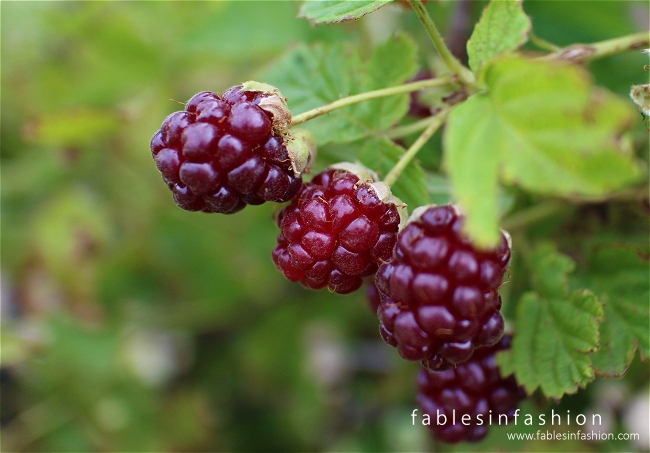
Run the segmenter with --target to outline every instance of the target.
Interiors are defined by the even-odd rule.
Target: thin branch
[[[452,107],[446,107],[433,116],[430,124],[399,160],[396,164],[389,172],[384,179],[383,182],[390,186],[394,184],[400,176],[403,171],[413,159],[424,145],[438,129],[444,121],[448,113],[451,111]]]
[[[452,73],[458,76],[464,85],[475,87],[476,80],[472,72],[466,67],[461,64],[459,60],[454,57],[444,42],[435,24],[426,10],[421,0],[408,0],[419,19],[425,28],[438,52],[445,64]]]
[[[451,77],[438,77],[440,78],[428,79],[404,84],[392,87],[371,91],[355,95],[345,97],[327,104],[297,115],[292,119],[291,128],[316,117],[327,114],[338,109],[362,102],[374,99],[400,94],[408,93],[425,89],[454,84]]]
[[[562,48],[543,39],[538,36],[531,30],[529,34],[529,37],[532,43],[541,49],[547,50],[553,52],[557,52],[562,50]]]
[[[574,44],[566,47],[542,57],[544,59],[567,60],[577,62],[581,62],[609,56],[633,50],[650,47],[650,34],[648,31],[621,37],[589,44]]]
[[[433,122],[437,121],[436,115],[432,115],[407,125],[399,126],[377,133],[377,137],[385,137],[391,139],[404,137],[423,130]]]

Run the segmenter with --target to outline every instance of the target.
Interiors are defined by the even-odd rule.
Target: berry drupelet
[[[376,313],[378,308],[381,303],[380,295],[378,290],[373,280],[371,280],[366,283],[366,299],[368,306],[373,313]]]
[[[458,365],[454,368],[439,372],[421,369],[418,375],[418,404],[430,420],[429,428],[438,440],[449,443],[456,443],[461,441],[476,442],[485,437],[491,424],[502,424],[504,416],[510,421],[520,402],[525,396],[525,392],[518,385],[513,375],[502,379],[496,364],[496,352],[510,348],[510,337],[504,336],[496,345],[477,349],[470,359]],[[465,415],[465,424],[461,421]]]
[[[382,300],[377,313],[380,319],[380,333],[387,343],[396,347],[404,359],[421,362],[425,367],[435,370],[444,370],[468,359],[476,348],[495,344],[503,334],[504,322],[500,312],[501,300],[498,290],[510,258],[510,241],[508,233],[503,232],[501,243],[494,251],[479,251],[461,232],[464,217],[452,206],[419,207],[399,235],[392,259],[380,266],[376,276],[376,284]]]
[[[175,112],[166,118],[160,130],[153,136],[150,146],[155,163],[163,178],[172,192],[177,205],[186,210],[231,214],[244,208],[247,204],[256,205],[269,201],[285,202],[295,196],[302,184],[300,173],[302,169],[293,162],[288,144],[290,140],[286,118],[280,121],[278,111],[284,106],[286,114],[290,116],[282,98],[274,92],[244,88],[247,84],[230,88],[221,96],[211,92],[200,92],[189,100],[184,111]],[[281,108],[272,109],[273,101]],[[257,87],[264,84],[251,85]]]
[[[273,252],[273,259],[276,265],[290,281],[300,282],[308,288],[317,289],[327,287],[332,291],[342,294],[353,292],[361,286],[363,278],[375,273],[379,263],[389,259],[396,241],[401,219],[400,212],[387,186],[382,183],[375,183],[348,170],[331,168],[315,176],[311,182],[305,185],[291,203],[280,212],[277,222],[281,230],[276,247]]]

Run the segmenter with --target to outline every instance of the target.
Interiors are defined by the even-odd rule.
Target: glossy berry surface
[[[496,345],[477,349],[470,359],[458,365],[454,368],[439,372],[421,369],[418,376],[418,403],[424,414],[428,415],[431,422],[428,426],[437,440],[449,443],[456,443],[462,441],[475,442],[485,438],[490,425],[505,424],[505,417],[509,420],[513,417],[519,403],[525,396],[524,391],[518,386],[514,376],[501,377],[496,362],[496,352],[510,348],[510,337],[505,336]],[[465,415],[465,423],[461,420]]]
[[[170,190],[177,205],[186,210],[231,214],[240,210],[248,204],[255,205],[270,201],[284,202],[292,198],[302,186],[301,178],[294,175],[283,139],[272,131],[272,115],[259,107],[263,93],[241,91],[238,85],[228,90],[221,97],[211,92],[200,92],[189,100],[184,111],[175,112],[166,118],[160,129],[152,138],[150,148],[157,167]]]
[[[410,222],[400,233],[392,258],[380,266],[375,280],[382,300],[377,313],[380,319],[380,333],[387,343],[396,347],[403,358],[414,361],[421,361],[424,366],[436,370],[444,370],[468,359],[476,348],[495,344],[503,334],[504,322],[500,312],[501,298],[498,292],[510,258],[510,244],[504,232],[498,249],[490,251],[479,251],[460,233],[464,219],[452,206],[434,206],[425,210],[418,219]]]
[[[281,230],[276,247],[273,252],[273,259],[276,265],[290,281],[300,282],[308,288],[319,289],[326,287],[342,295],[356,290],[362,285],[362,279],[375,273],[379,263],[390,258],[395,243],[400,222],[399,212],[395,204],[382,202],[370,185],[349,171],[329,169],[315,176],[311,182],[305,185],[291,203],[280,212],[277,221]]]
[[[366,300],[370,309],[374,313],[376,313],[378,308],[381,303],[380,295],[378,290],[374,282],[375,281],[368,281],[366,285]]]

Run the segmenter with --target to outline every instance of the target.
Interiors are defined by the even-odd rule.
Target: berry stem
[[[575,61],[586,61],[609,56],[632,50],[650,47],[650,34],[647,31],[589,44],[573,44],[542,57],[544,59],[555,59]]]
[[[453,84],[451,77],[438,77],[438,78],[423,80],[362,93],[345,97],[295,116],[292,120],[291,127],[296,126],[319,116],[327,114],[338,109],[362,102],[374,99],[400,94],[408,93],[421,90]]]
[[[529,37],[532,43],[539,48],[553,52],[560,51],[562,48],[543,39],[538,36],[531,30],[529,34]]]
[[[377,137],[385,137],[391,139],[404,137],[423,130],[433,122],[437,121],[437,117],[434,115],[422,119],[407,125],[399,126],[377,133]]]
[[[476,87],[476,80],[472,72],[455,58],[445,43],[435,24],[423,4],[421,0],[408,0],[419,19],[425,28],[438,52],[448,69],[459,78],[464,85],[472,87]]]
[[[403,171],[424,145],[443,123],[448,113],[451,111],[452,107],[445,107],[435,115],[431,117],[431,122],[428,126],[399,160],[386,176],[383,181],[383,182],[389,186],[393,185],[400,176]]]
[[[553,200],[552,200],[538,204],[526,209],[520,211],[504,219],[502,223],[503,228],[509,231],[520,229],[545,218],[556,214],[567,208],[565,203]]]

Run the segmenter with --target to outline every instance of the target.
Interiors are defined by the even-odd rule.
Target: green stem
[[[444,42],[443,39],[433,21],[426,10],[421,0],[408,0],[419,19],[425,28],[438,52],[445,64],[452,73],[458,76],[464,85],[475,87],[476,80],[472,72],[458,61],[452,54]]]
[[[530,224],[542,219],[553,215],[561,211],[566,205],[558,201],[553,200],[538,204],[518,212],[504,219],[502,223],[503,228],[509,231],[523,228]]]
[[[614,193],[606,197],[591,198],[585,197],[569,197],[566,201],[554,200],[549,200],[525,209],[505,218],[502,222],[502,227],[509,231],[521,229],[540,220],[557,214],[578,204],[602,203],[606,202],[637,201],[649,198],[647,186],[641,186],[627,189],[619,192]]]
[[[623,201],[639,201],[649,198],[648,187],[646,186],[635,187],[626,189],[619,192],[616,192],[604,197],[570,196],[569,200],[575,203],[583,203],[581,204],[596,203]]]
[[[556,52],[561,50],[562,48],[547,41],[543,39],[538,36],[531,30],[529,37],[532,43],[541,49],[547,50],[552,52]]]
[[[362,93],[345,97],[338,100],[297,115],[292,119],[291,128],[314,118],[357,103],[398,94],[408,93],[425,89],[454,84],[451,77],[438,77],[438,78],[423,80],[404,84],[396,86]]]
[[[423,130],[433,122],[437,121],[436,115],[433,115],[407,125],[399,126],[383,131],[378,133],[377,136],[381,137],[385,137],[391,139],[397,138],[404,137]]]
[[[543,57],[545,59],[558,59],[576,61],[586,61],[609,56],[632,50],[650,47],[650,35],[647,31],[621,37],[589,44],[577,44],[571,45]]]
[[[423,146],[442,124],[452,107],[445,107],[445,108],[432,117],[430,124],[399,160],[386,176],[383,181],[383,182],[389,186],[393,185],[400,176],[403,171],[416,155]]]

